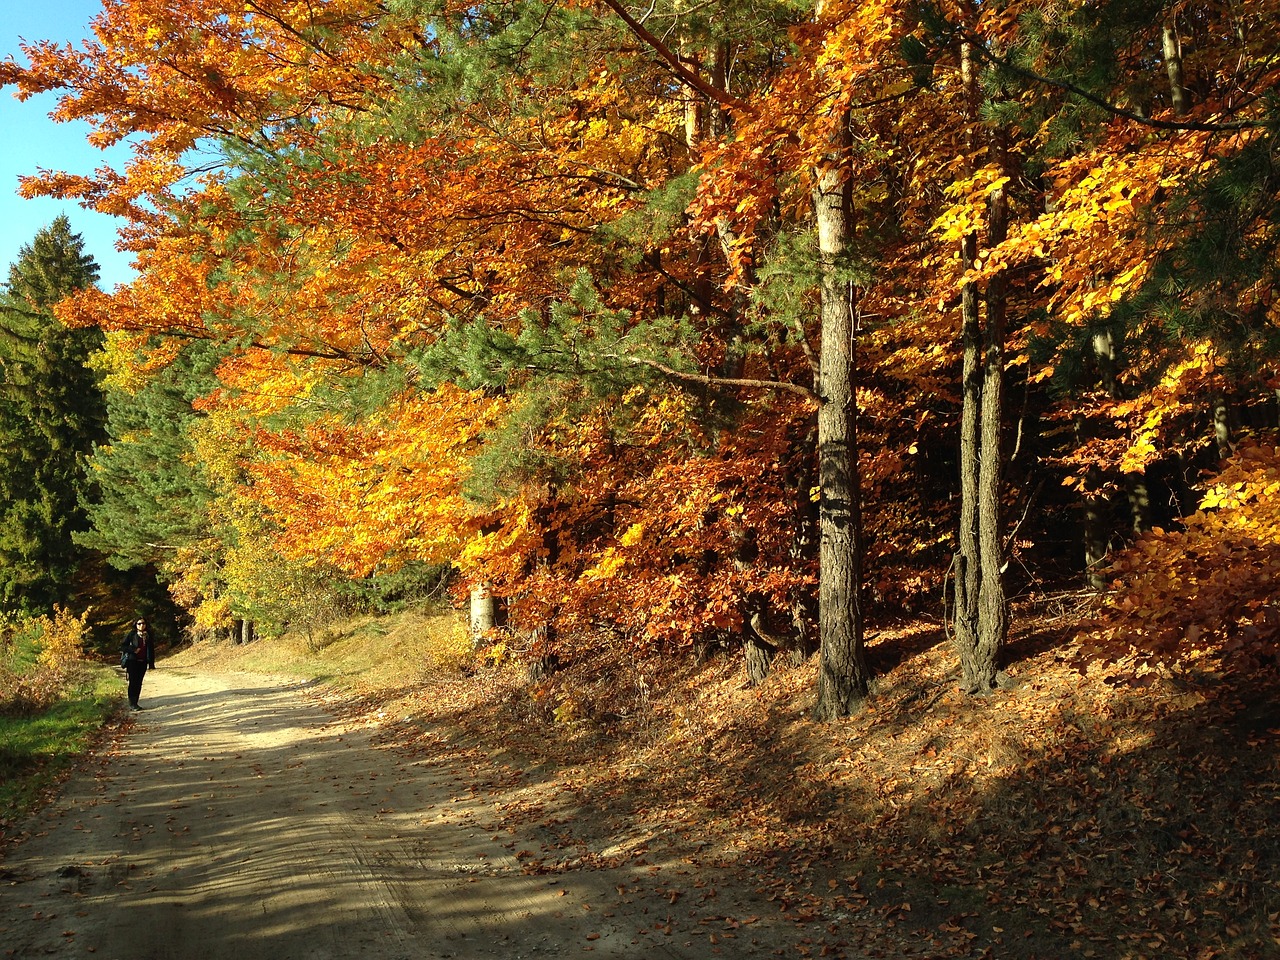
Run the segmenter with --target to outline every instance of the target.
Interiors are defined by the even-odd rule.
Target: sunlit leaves
[[[1184,531],[1152,531],[1114,561],[1111,570],[1116,582],[1114,612],[1094,626],[1100,633],[1092,648],[1124,653],[1132,646],[1144,657],[1201,656],[1205,654],[1243,656],[1245,661],[1272,656],[1280,639],[1280,617],[1271,586],[1280,571],[1280,460],[1272,437],[1246,442],[1208,489],[1197,512],[1186,519]]]

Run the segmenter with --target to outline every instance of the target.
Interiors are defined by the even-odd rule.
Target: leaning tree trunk
[[[852,288],[836,269],[839,257],[846,252],[851,214],[851,186],[834,157],[830,164],[815,172],[814,204],[821,270],[821,347],[818,390],[819,531],[819,605],[820,661],[817,696],[812,715],[819,721],[849,715],[865,699],[870,685],[863,647],[863,616],[860,600],[861,570],[861,526],[854,379],[854,301]]]
[[[1000,509],[1003,460],[1001,439],[1004,398],[1005,281],[999,276],[990,279],[984,299],[972,282],[965,282],[961,292],[961,330],[963,350],[960,456],[960,526],[955,567],[954,642],[962,673],[961,689],[972,694],[993,690],[1008,629],[1007,604],[1004,591]],[[988,243],[994,247],[1007,235],[1008,210],[1005,190],[1001,186],[988,196]],[[979,97],[970,44],[964,43],[961,52],[962,77],[970,93],[970,124],[976,126]],[[972,233],[961,240],[961,258],[966,271],[978,265],[978,237]],[[1003,157],[998,135],[990,145]],[[973,136],[970,148],[978,146]],[[987,310],[983,324],[982,306]]]

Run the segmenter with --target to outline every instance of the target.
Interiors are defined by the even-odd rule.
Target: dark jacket
[[[145,662],[148,667],[154,667],[155,647],[155,634],[148,629],[145,645],[145,651],[139,649],[143,642],[135,626],[131,628],[122,645],[121,653],[134,653],[135,662]]]

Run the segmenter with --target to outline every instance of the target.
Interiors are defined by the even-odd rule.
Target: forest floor
[[[452,613],[355,621],[313,640],[197,645],[165,658],[143,692],[156,708],[124,721],[113,744],[0,860],[0,955],[33,956],[75,945],[99,957],[184,956],[163,943],[202,943],[202,957],[306,957],[671,956],[1259,958],[1280,954],[1280,699],[1275,671],[1234,672],[1208,661],[1138,676],[1126,665],[1079,667],[1070,615],[1022,614],[1011,645],[1010,686],[982,699],[958,695],[954,661],[939,625],[920,622],[873,631],[869,648],[878,678],[865,711],[839,723],[809,721],[815,664],[779,668],[761,687],[748,687],[739,658],[725,652],[696,665],[659,658],[574,664],[536,684],[510,665],[459,673],[442,640],[457,629]],[[102,919],[123,891],[137,924]]]

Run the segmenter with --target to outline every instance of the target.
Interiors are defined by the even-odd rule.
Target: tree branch
[[[734,387],[748,389],[779,390],[796,394],[817,403],[818,398],[813,390],[805,386],[783,381],[720,377],[679,371],[659,361],[622,354],[600,354],[599,357],[649,367],[672,379],[709,386]]]
[[[1124,109],[1093,93],[1068,81],[1051,78],[1015,64],[1007,58],[995,55],[977,35],[964,31],[957,31],[957,36],[971,44],[975,52],[983,59],[1035,83],[1051,86],[1078,96],[1114,115],[1155,129],[1181,131],[1227,132],[1258,128],[1264,125],[1261,121],[1240,121],[1232,123],[1219,123],[1189,120],[1163,120],[1152,118]]]
[[[680,80],[722,106],[731,109],[742,109],[745,104],[727,92],[709,84],[684,65],[676,54],[629,13],[619,0],[603,0],[604,4],[616,13],[626,24],[633,34],[654,50],[676,74]]]

